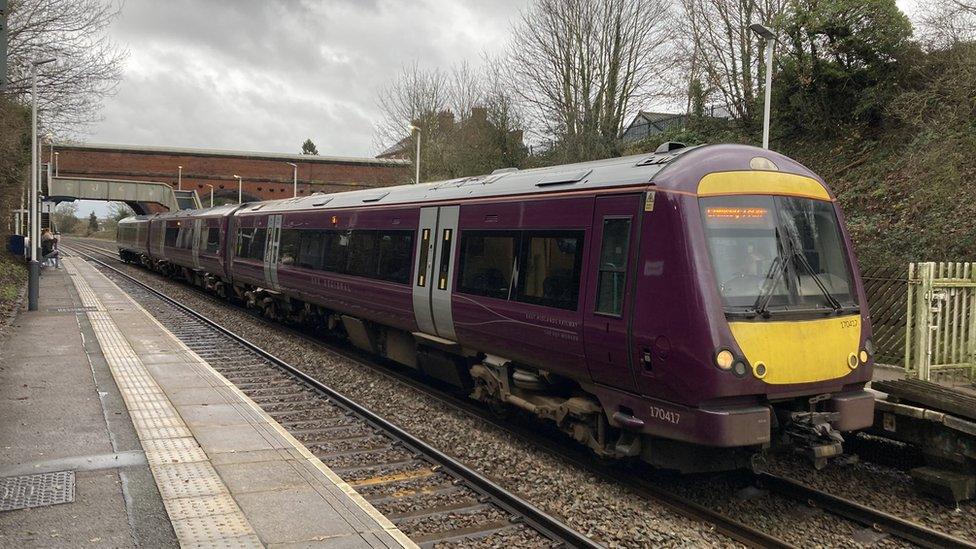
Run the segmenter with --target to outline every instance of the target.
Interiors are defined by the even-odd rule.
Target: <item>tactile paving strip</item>
[[[106,310],[84,276],[76,276],[72,279],[78,291],[106,361],[115,379],[141,442],[181,547],[263,547],[262,543],[200,446],[166,395],[160,388]],[[79,275],[77,265],[66,259],[66,267],[70,275]]]
[[[208,461],[208,457],[193,437],[183,437],[179,438],[163,438],[146,440],[142,441],[147,459],[151,464],[162,464],[185,463],[204,461]]]
[[[171,520],[176,521],[211,515],[222,515],[234,512],[237,508],[236,504],[229,496],[206,496],[187,498],[177,498],[165,500],[164,503]]]
[[[73,471],[55,472],[0,478],[0,511],[7,511],[45,506],[73,502],[75,498],[75,477]]]

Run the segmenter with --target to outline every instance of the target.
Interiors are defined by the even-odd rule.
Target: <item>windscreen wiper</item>
[[[781,256],[777,255],[774,259],[766,273],[764,284],[754,304],[753,309],[758,315],[767,316],[768,312],[767,308],[776,287],[785,270],[786,265],[782,260]],[[775,274],[772,273],[775,269]]]
[[[842,305],[840,303],[828,290],[822,280],[812,267],[809,262],[803,254],[794,248],[792,251],[792,258],[798,259],[800,263],[809,273],[820,290],[827,299],[830,305],[835,311],[842,309]]]

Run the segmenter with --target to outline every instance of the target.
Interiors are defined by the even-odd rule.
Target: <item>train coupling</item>
[[[829,459],[838,457],[843,455],[843,437],[840,432],[834,429],[832,425],[840,419],[840,412],[825,412],[816,410],[817,404],[830,398],[830,395],[821,395],[809,399],[810,410],[790,412],[789,421],[784,430],[784,434],[788,437],[793,448],[811,460],[818,471],[827,465]]]

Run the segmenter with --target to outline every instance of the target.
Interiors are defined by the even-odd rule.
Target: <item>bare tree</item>
[[[378,93],[377,105],[383,116],[375,127],[377,144],[384,148],[397,144],[407,135],[409,124],[418,124],[422,128],[429,128],[439,112],[449,109],[452,99],[447,75],[438,69],[424,69],[417,61],[413,64],[403,67],[399,75]]]
[[[108,218],[115,222],[117,222],[128,217],[135,215],[135,213],[125,202],[109,202],[109,213]]]
[[[919,4],[919,11],[918,24],[920,33],[929,46],[935,48],[941,48],[976,39],[976,0],[932,0]]]
[[[513,30],[505,61],[511,75],[511,87],[524,105],[530,123],[535,129],[556,139],[564,160],[582,160],[617,154],[618,139],[626,116],[664,91],[659,79],[668,68],[665,58],[673,32],[673,22],[667,3],[662,0],[535,0],[521,15]]]
[[[483,93],[483,84],[481,75],[466,60],[452,68],[447,82],[449,99],[449,107],[456,117],[462,118],[468,115],[472,109],[483,104],[484,100]]]
[[[748,124],[757,118],[757,97],[761,90],[762,50],[757,39],[748,28],[755,23],[770,25],[782,11],[787,0],[681,0],[684,11],[684,41],[692,56],[689,82],[701,81],[706,89],[712,91],[723,104],[733,118]]]
[[[481,174],[496,168],[519,165],[524,155],[520,119],[496,60],[486,57],[482,66],[476,68],[465,62],[447,71],[423,68],[415,63],[404,68],[396,78],[379,92],[377,103],[382,115],[376,126],[376,141],[381,148],[393,148],[398,155],[413,160],[417,137],[421,138],[421,180],[425,181]],[[419,132],[408,130],[411,124],[419,128]]]
[[[121,11],[121,3],[116,0],[10,0],[8,6],[8,84],[4,90],[7,95],[26,97],[30,92],[31,61],[43,58],[56,58],[58,63],[43,68],[38,77],[39,107],[44,113],[42,119],[46,130],[65,136],[77,133],[86,125],[97,120],[101,100],[116,90],[128,52],[109,39],[108,27]]]

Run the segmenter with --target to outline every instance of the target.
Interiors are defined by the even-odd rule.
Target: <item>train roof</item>
[[[795,161],[778,153],[751,146],[728,144],[672,148],[672,144],[664,144],[657,152],[587,162],[524,170],[502,169],[489,174],[425,183],[376,188],[327,194],[321,193],[291,198],[221,206],[199,210],[185,210],[160,215],[167,218],[226,215],[238,209],[238,214],[262,214],[281,211],[312,210],[324,207],[330,210],[375,205],[392,205],[425,202],[453,201],[484,197],[539,194],[558,191],[592,189],[654,184],[659,188],[695,193],[698,182],[705,174],[718,171],[753,170],[752,161],[758,157],[770,160],[778,170],[821,179]]]
[[[144,222],[156,216],[158,214],[141,214],[139,215],[135,215],[124,218],[118,221],[118,225],[140,222]]]
[[[542,193],[571,188],[575,190],[649,183],[665,164],[699,147],[684,147],[664,152],[637,155],[526,170],[508,169],[497,170],[491,174],[459,178],[450,180],[327,194],[317,194],[301,197],[245,204],[240,210],[240,214],[292,210],[313,210],[320,207],[336,209],[374,205],[400,204],[433,201],[446,201],[497,196]]]

